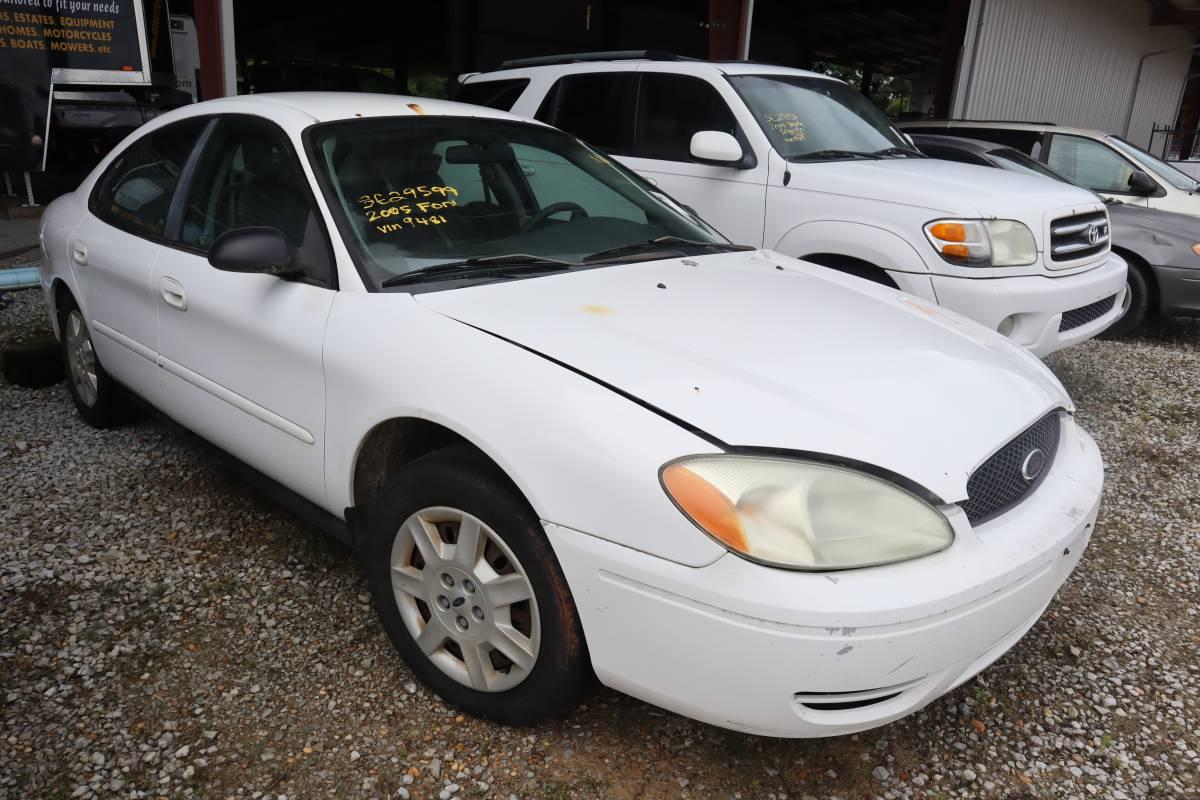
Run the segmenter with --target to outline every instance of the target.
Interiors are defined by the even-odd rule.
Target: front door
[[[740,139],[744,152],[750,149],[726,100],[714,85],[696,76],[639,70],[640,85],[634,138],[630,155],[619,160],[653,182],[678,201],[691,207],[703,219],[735,243],[761,247],[763,240],[767,166],[764,159],[750,167],[751,159],[741,166],[710,165],[694,161],[690,152],[691,138],[696,132],[713,130],[729,133]]]
[[[153,286],[159,310],[159,360],[163,375],[163,408],[181,423],[267,475],[318,504],[325,498],[323,470],[325,395],[322,354],[325,325],[335,294],[332,259],[327,235],[296,153],[280,128],[260,117],[231,115],[220,118],[205,147],[190,183],[173,246],[164,247],[154,271]],[[218,271],[208,263],[207,254],[214,241],[227,230],[263,225],[280,230],[295,249],[295,261],[304,268],[304,276],[284,278]]]

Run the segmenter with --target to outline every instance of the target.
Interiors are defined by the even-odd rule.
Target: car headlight
[[[1025,266],[1036,263],[1038,254],[1035,240],[1029,228],[1021,222],[1013,220],[936,220],[925,225],[924,232],[934,248],[944,260],[954,264],[985,267]]]
[[[954,534],[947,518],[926,501],[892,483],[846,468],[807,461],[767,456],[718,455],[686,457],[665,465],[661,471],[661,481],[670,498],[698,527],[734,553],[768,565],[801,570],[832,570],[872,566],[911,559],[939,551],[951,545]]]

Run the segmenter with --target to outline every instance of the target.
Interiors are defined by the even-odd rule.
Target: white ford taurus
[[[1034,357],[977,324],[899,292],[772,253],[733,246],[655,188],[564,133],[499,112],[450,103],[364,95],[296,94],[212,100],[148,122],[43,215],[43,290],[62,344],[72,398],[88,423],[103,427],[121,419],[131,394],[230,454],[277,497],[357,548],[384,628],[411,669],[440,695],[476,715],[519,724],[569,710],[593,671],[603,683],[673,711],[733,729],[777,736],[823,736],[870,728],[912,712],[976,674],[1014,644],[1035,622],[1085,550],[1103,486],[1101,459],[1060,384]]]

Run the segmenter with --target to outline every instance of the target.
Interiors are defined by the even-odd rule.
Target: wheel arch
[[[1147,282],[1149,289],[1149,307],[1147,311],[1147,316],[1158,314],[1161,309],[1161,288],[1158,282],[1157,277],[1147,259],[1127,248],[1115,245],[1110,249],[1125,260],[1130,269],[1137,269]]]
[[[56,338],[61,337],[59,319],[61,311],[68,301],[79,307],[79,301],[74,292],[65,279],[59,276],[55,276],[51,285],[51,293],[52,306],[50,310],[51,321]]]
[[[896,289],[900,288],[891,275],[883,268],[866,260],[843,254],[819,252],[800,256],[801,260],[808,261],[840,272],[858,277]]]
[[[415,415],[389,418],[376,423],[360,441],[355,455],[350,483],[353,508],[365,509],[388,484],[399,470],[423,456],[452,447],[459,447],[484,460],[528,503],[529,499],[506,470],[479,445],[460,432],[444,424]]]

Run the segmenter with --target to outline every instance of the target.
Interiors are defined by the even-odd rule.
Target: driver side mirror
[[[738,167],[743,159],[742,147],[735,137],[728,133],[721,131],[699,131],[693,134],[690,143],[690,154],[697,161],[718,166]]]
[[[1136,170],[1131,176],[1129,180],[1129,185],[1130,191],[1134,194],[1142,196],[1149,196],[1157,194],[1160,188],[1156,181],[1148,174],[1140,170]]]
[[[218,237],[209,250],[208,259],[210,265],[221,271],[241,273],[259,273],[283,277],[301,272],[295,265],[295,250],[282,233],[277,229],[269,227],[247,227],[227,231]]]

